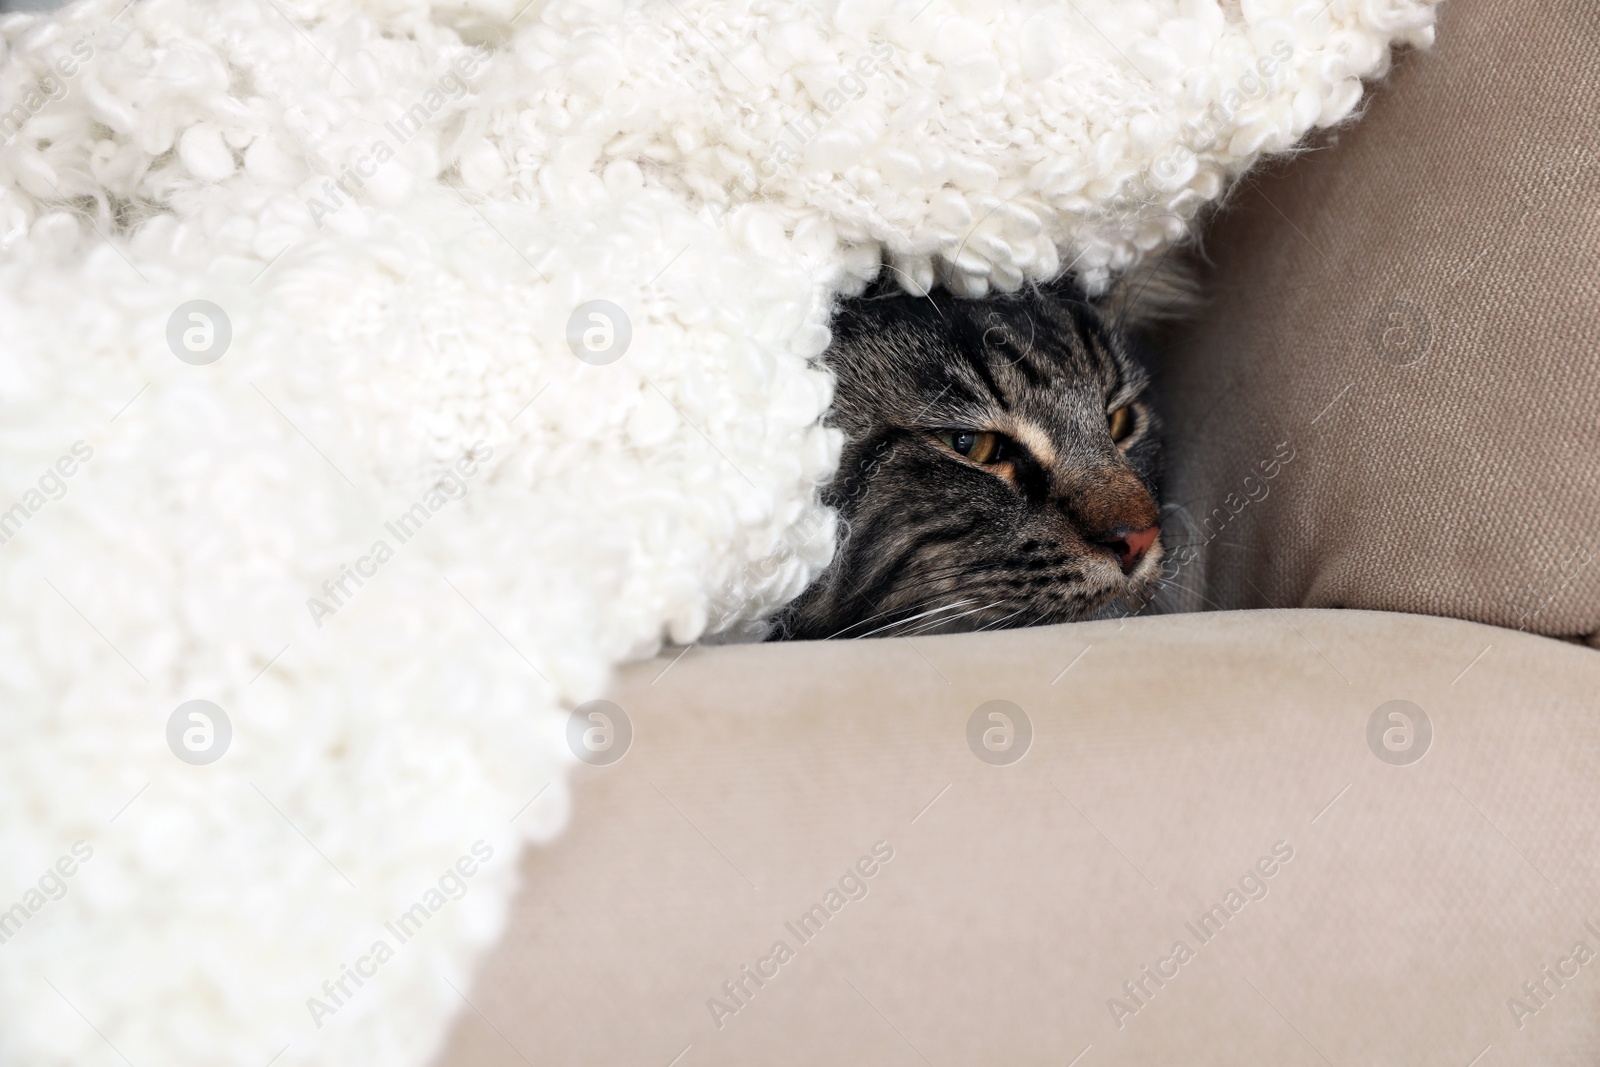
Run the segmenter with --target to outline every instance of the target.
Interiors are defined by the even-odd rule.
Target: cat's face
[[[1031,625],[1084,618],[1120,602],[1132,606],[1147,597],[1157,581],[1162,553],[1155,496],[1160,454],[1155,413],[1142,398],[1147,379],[1122,338],[1095,308],[1060,290],[977,301],[892,294],[850,302],[836,318],[834,343],[824,358],[838,378],[831,422],[847,435],[840,470],[823,499],[841,513],[841,544],[832,565],[777,619],[773,637],[802,639],[926,633]]]

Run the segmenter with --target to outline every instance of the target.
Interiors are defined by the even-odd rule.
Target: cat
[[[1163,551],[1159,528],[1160,422],[1147,394],[1148,376],[1134,354],[1133,328],[1178,315],[1188,298],[1181,272],[1157,268],[1128,279],[1105,300],[1086,300],[1068,279],[999,297],[965,301],[940,291],[913,297],[884,282],[841,306],[824,362],[837,379],[829,422],[846,436],[838,474],[821,496],[840,518],[840,543],[832,563],[772,621],[770,640],[892,636],[1027,626],[1080,619],[1147,602],[1160,580]],[[1160,298],[1140,301],[1153,288]]]

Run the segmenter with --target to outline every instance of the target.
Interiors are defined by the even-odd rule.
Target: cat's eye
[[[998,462],[1004,458],[1003,438],[997,433],[973,430],[947,430],[938,432],[938,438],[946,447],[976,463],[989,464]]]
[[[1110,413],[1108,417],[1108,424],[1111,438],[1115,443],[1120,443],[1128,438],[1133,432],[1135,425],[1135,415],[1131,406],[1123,406]]]

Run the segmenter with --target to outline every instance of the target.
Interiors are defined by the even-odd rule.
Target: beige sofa
[[[1600,166],[1587,137],[1600,120],[1600,22],[1588,0],[1527,6],[1455,0],[1433,52],[1405,56],[1363,121],[1246,183],[1209,229],[1212,305],[1160,358],[1172,451],[1166,536],[1178,559],[1164,607],[1205,611],[981,635],[690,650],[627,670],[612,697],[634,726],[626,756],[578,775],[572,827],[556,845],[524,857],[525,886],[508,933],[472,988],[441,1064],[935,1064],[1590,1065],[1600,1060],[1600,655],[1589,647],[1600,622],[1600,327]],[[1286,442],[1294,457],[1264,483],[1257,464]]]

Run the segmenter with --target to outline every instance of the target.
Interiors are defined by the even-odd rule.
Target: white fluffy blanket
[[[796,593],[829,556],[832,529],[814,501],[839,445],[819,424],[831,386],[812,361],[827,344],[829,303],[889,263],[910,288],[1009,289],[1072,264],[1091,288],[1184,233],[1194,212],[1252,160],[1350,113],[1396,41],[1428,42],[1432,0],[822,0],[220,0],[81,0],[57,15],[0,18],[0,708],[0,1060],[7,1064],[414,1065],[429,1059],[470,989],[474,962],[502,928],[522,844],[554,835],[565,817],[566,710],[600,694],[617,662],[757,616]],[[209,724],[176,708],[209,700]]]

